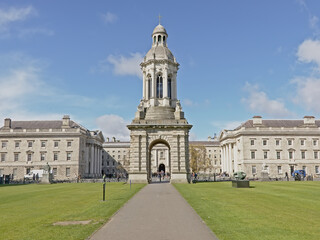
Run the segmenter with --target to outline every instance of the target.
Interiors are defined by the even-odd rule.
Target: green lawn
[[[34,184],[30,185],[20,185],[12,186],[0,185],[0,239],[28,239],[32,240],[39,239],[85,239],[105,222],[129,199],[145,185],[143,184],[133,184],[131,190],[129,184],[119,183],[107,183],[106,188],[106,201],[102,203],[102,183],[80,183],[68,184],[63,184],[39,185]],[[52,224],[59,221],[70,221],[72,220],[92,220],[91,224],[85,225],[53,226]]]
[[[223,182],[219,183],[176,184],[174,185],[178,190],[202,218],[217,236],[220,240],[237,239],[256,239],[268,239],[272,240],[279,239],[320,239],[320,182],[250,182],[252,188],[243,189],[231,188],[231,182]]]

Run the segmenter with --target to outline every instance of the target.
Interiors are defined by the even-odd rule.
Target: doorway
[[[161,163],[159,166],[159,171],[161,174],[162,170],[165,174],[165,165]]]

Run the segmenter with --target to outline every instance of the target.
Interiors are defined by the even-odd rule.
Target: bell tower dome
[[[145,56],[143,61],[140,65],[143,73],[143,95],[139,105],[135,118],[136,120],[143,119],[184,119],[184,115],[179,101],[177,98],[177,73],[179,65],[172,53],[167,46],[168,35],[166,29],[159,23],[154,29],[152,35],[152,46]]]

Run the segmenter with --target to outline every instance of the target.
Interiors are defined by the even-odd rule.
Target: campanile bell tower
[[[138,182],[151,182],[151,149],[157,144],[163,144],[168,147],[170,154],[169,153],[170,162],[166,168],[171,177],[171,182],[187,182],[189,175],[189,131],[191,128],[184,116],[180,102],[177,97],[177,73],[179,65],[171,52],[167,46],[168,35],[166,30],[160,23],[154,29],[152,35],[152,44],[151,48],[140,65],[143,73],[143,85],[142,98],[138,106],[136,114],[132,122],[128,127],[130,131],[130,160],[129,179]]]

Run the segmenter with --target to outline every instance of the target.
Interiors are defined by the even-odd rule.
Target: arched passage
[[[167,174],[166,175],[166,176],[170,176],[171,170],[170,147],[170,146],[168,142],[162,139],[158,139],[151,142],[148,149],[149,154],[148,155],[147,168],[148,178],[148,182],[156,181],[157,179],[158,174],[162,171]]]

